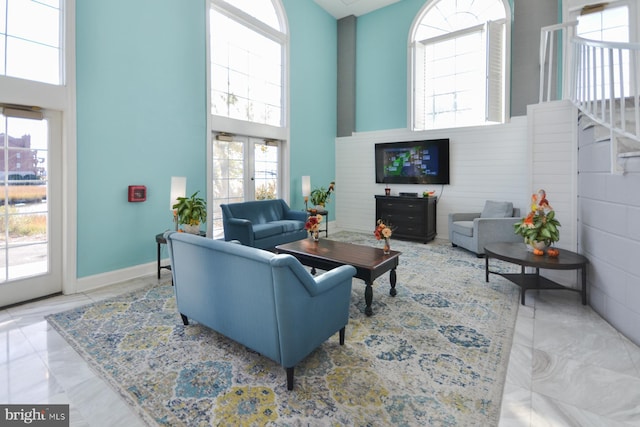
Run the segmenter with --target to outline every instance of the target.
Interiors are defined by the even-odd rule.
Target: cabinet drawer
[[[379,207],[380,211],[384,212],[404,214],[416,213],[417,212],[423,212],[426,210],[424,205],[409,203],[401,203],[403,204],[397,203],[398,204],[388,203],[382,203]]]

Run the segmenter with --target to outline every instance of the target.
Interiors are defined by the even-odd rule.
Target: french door
[[[44,112],[42,117],[32,114],[9,113],[5,111],[6,115],[0,114],[0,307],[60,292],[62,288],[61,279],[62,266],[61,193],[61,115],[56,112]]]
[[[223,238],[222,212],[220,208],[220,204],[234,203],[253,200],[274,199],[280,197],[280,153],[278,141],[242,136],[234,136],[222,134],[215,137],[212,142],[211,159],[209,166],[211,174],[212,184],[211,204],[212,210],[212,238]]]

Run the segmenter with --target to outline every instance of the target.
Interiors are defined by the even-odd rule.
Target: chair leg
[[[293,390],[294,372],[294,367],[289,367],[291,368],[286,368],[287,382],[287,389],[289,390]]]
[[[187,316],[186,316],[181,313],[180,314],[180,315],[182,319],[184,326],[189,325],[189,322]]]
[[[344,345],[345,339],[345,334],[346,326],[342,328],[341,328],[339,332],[340,345]]]

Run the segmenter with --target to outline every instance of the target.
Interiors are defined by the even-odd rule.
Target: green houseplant
[[[311,203],[315,206],[322,206],[324,207],[326,203],[330,201],[330,196],[331,192],[335,190],[335,182],[331,182],[327,190],[323,187],[314,189],[310,194],[310,199]]]
[[[206,201],[202,198],[197,196],[199,192],[198,190],[189,197],[178,197],[177,202],[173,205],[177,218],[178,225],[185,225],[185,231],[195,234],[199,233],[200,224],[206,222],[207,216]]]
[[[559,231],[560,223],[555,217],[555,212],[548,202],[545,191],[541,189],[536,193],[532,195],[532,199],[531,210],[527,216],[514,224],[514,229],[515,233],[524,237],[525,243],[536,249],[542,249],[559,240]]]

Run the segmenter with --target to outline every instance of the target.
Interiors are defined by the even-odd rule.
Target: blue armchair
[[[231,242],[225,242],[185,233],[167,232],[165,236],[169,249],[177,306],[185,326],[192,319],[234,340],[279,363],[287,370],[287,389],[293,390],[294,366],[335,333],[339,332],[340,345],[344,344],[346,326],[348,322],[352,280],[356,272],[354,266],[341,266],[314,278],[292,255],[277,254]]]

